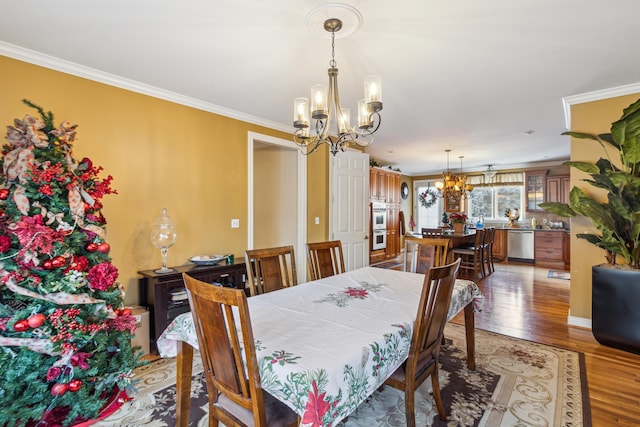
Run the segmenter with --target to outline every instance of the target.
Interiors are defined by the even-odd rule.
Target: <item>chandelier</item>
[[[493,164],[489,164],[487,170],[483,172],[485,179],[489,182],[496,176],[497,172],[497,171],[492,168]]]
[[[460,160],[460,174],[457,175],[449,169],[449,154],[451,150],[447,149],[445,151],[447,155],[447,169],[442,173],[443,177],[443,181],[436,182],[435,185],[438,191],[438,196],[446,199],[452,201],[469,198],[473,189],[472,185],[466,183],[466,176],[462,175],[462,160],[464,156],[459,156]]]
[[[352,127],[350,120],[350,109],[341,107],[337,80],[338,70],[335,58],[335,33],[342,29],[342,20],[334,18],[324,21],[324,30],[331,34],[331,59],[328,71],[329,80],[328,91],[326,85],[319,84],[312,86],[310,100],[306,98],[295,98],[294,103],[294,141],[305,155],[315,151],[323,144],[328,144],[333,155],[351,144],[356,144],[363,147],[369,146],[373,141],[373,134],[378,130],[381,120],[379,112],[383,109],[380,76],[369,76],[364,78],[364,98],[358,101],[358,122],[356,127]],[[310,118],[314,120],[313,132],[311,133]],[[331,129],[333,123],[335,128]]]

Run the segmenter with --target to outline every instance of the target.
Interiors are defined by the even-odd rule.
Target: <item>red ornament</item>
[[[58,383],[54,384],[51,390],[51,394],[55,396],[60,396],[66,393],[69,388],[69,385],[65,383]]]
[[[97,246],[97,250],[102,253],[108,253],[110,249],[110,247],[109,243],[105,242],[101,243]]]
[[[36,313],[28,318],[27,321],[29,327],[33,328],[37,328],[43,325],[46,319],[45,315],[41,313]]]
[[[60,256],[57,256],[51,260],[52,269],[53,268],[58,268],[62,267],[66,264],[66,260],[64,257]]]
[[[121,316],[128,316],[132,314],[132,312],[129,308],[125,308],[121,310],[119,314]]]
[[[83,384],[81,380],[77,379],[74,379],[70,381],[68,385],[68,390],[72,392],[76,392],[77,391],[81,388]]]
[[[5,200],[7,199],[9,194],[9,190],[5,188],[1,188],[3,189],[0,189],[0,200]]]
[[[94,252],[98,250],[98,245],[95,243],[91,242],[91,243],[86,244],[85,249],[89,252]]]
[[[25,319],[17,321],[14,325],[14,330],[17,332],[23,332],[29,329],[29,325],[27,320]]]
[[[52,260],[47,260],[43,262],[43,268],[49,270],[53,268]]]

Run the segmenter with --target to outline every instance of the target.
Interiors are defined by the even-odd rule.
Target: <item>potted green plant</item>
[[[640,312],[637,308],[640,303],[640,98],[623,110],[623,116],[613,123],[609,133],[597,135],[575,132],[564,132],[574,138],[595,140],[602,146],[606,156],[595,162],[572,161],[564,163],[589,174],[591,179],[583,179],[593,187],[607,191],[606,201],[601,201],[576,186],[571,189],[568,204],[553,202],[540,204],[542,208],[551,213],[566,217],[581,215],[589,218],[599,233],[576,234],[578,238],[584,239],[605,251],[606,263],[592,267],[592,332],[600,343],[640,354]],[[612,160],[612,153],[619,156],[619,168]]]

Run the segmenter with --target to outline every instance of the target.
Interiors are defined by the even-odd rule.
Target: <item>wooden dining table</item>
[[[450,245],[448,249],[469,247],[474,245],[475,239],[476,229],[468,229],[461,233],[454,233],[449,229],[445,229],[442,234],[437,236],[439,238],[446,238],[450,240]],[[412,238],[423,238],[422,234],[413,232],[411,235]]]
[[[262,388],[300,414],[301,426],[334,426],[352,412],[386,380],[408,357],[413,325],[425,275],[365,266],[356,270],[248,298]],[[166,328],[157,341],[159,353],[163,357],[177,356],[176,405],[177,426],[188,426],[191,376],[194,350],[199,347],[191,313],[186,313],[179,316]],[[467,366],[475,370],[474,310],[482,303],[482,295],[474,282],[457,279],[448,315],[449,320],[464,309],[467,346]]]
[[[450,249],[457,248],[462,248],[472,246],[474,245],[476,232],[474,229],[461,233],[443,233],[442,237],[446,238],[450,240]]]

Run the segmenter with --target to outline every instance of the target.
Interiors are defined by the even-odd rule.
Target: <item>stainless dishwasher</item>
[[[507,246],[508,260],[534,263],[534,231],[528,230],[508,230],[508,244]]]

